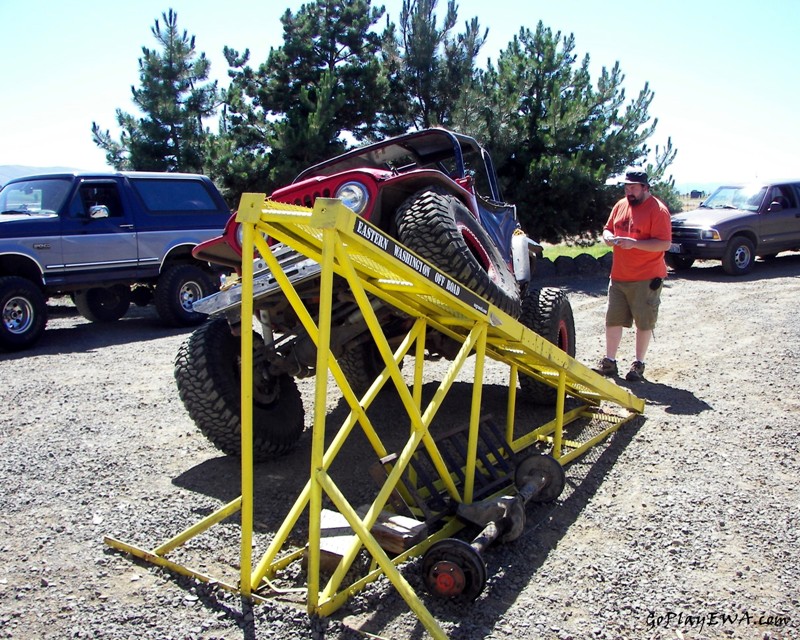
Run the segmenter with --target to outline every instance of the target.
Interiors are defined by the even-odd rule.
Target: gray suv
[[[694,210],[672,215],[672,245],[666,255],[667,264],[675,270],[689,269],[696,259],[721,260],[723,269],[730,275],[742,275],[751,271],[755,257],[772,258],[782,251],[800,249],[800,182],[776,182],[751,185],[720,186]]]
[[[47,320],[47,297],[70,294],[80,314],[94,322],[117,321],[133,303],[143,305],[154,301],[159,316],[166,324],[176,326],[196,324],[206,317],[193,309],[193,302],[218,290],[219,276],[208,263],[194,258],[191,252],[198,244],[220,234],[231,212],[212,182],[203,175],[129,172],[125,173],[50,174],[21,177],[8,182],[0,191],[0,347],[13,351],[30,347],[42,336]]]

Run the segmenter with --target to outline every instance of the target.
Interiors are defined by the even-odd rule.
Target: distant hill
[[[36,167],[16,165],[0,165],[0,187],[8,181],[14,178],[27,175],[49,173],[59,173],[81,171],[79,169],[68,167]]]
[[[692,183],[686,182],[688,183],[676,183],[675,186],[676,190],[681,194],[687,194],[694,190],[710,194],[722,183],[718,182],[712,182],[700,183],[698,182]]]

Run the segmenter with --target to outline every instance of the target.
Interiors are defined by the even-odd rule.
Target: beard
[[[640,204],[643,202],[643,196],[639,197],[636,196],[632,194],[627,194],[626,198],[630,205],[633,206]]]

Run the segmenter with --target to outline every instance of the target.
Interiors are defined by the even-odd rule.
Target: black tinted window
[[[793,207],[797,206],[797,203],[800,202],[800,184],[794,183],[796,184],[790,185],[790,187],[793,199],[789,204]]]
[[[132,181],[133,187],[141,198],[147,210],[152,213],[165,212],[180,212],[217,211],[218,207],[203,183],[195,180],[181,180],[137,179]]]
[[[94,183],[88,182],[81,185],[79,190],[73,199],[69,214],[73,217],[79,217],[83,218],[88,217],[92,207],[99,206],[103,206],[107,208],[109,217],[119,217],[123,216],[123,210],[118,191],[117,185],[113,183]]]
[[[784,185],[772,187],[769,198],[768,203],[778,202],[785,208],[790,208],[795,206],[794,202],[795,198],[791,188],[789,185]]]

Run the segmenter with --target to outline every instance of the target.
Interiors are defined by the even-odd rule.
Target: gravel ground
[[[800,322],[795,306],[800,294],[800,254],[784,254],[741,279],[731,279],[712,263],[667,280],[659,327],[647,367],[648,381],[632,388],[647,401],[646,414],[567,467],[567,487],[555,505],[528,505],[526,532],[513,543],[492,547],[485,555],[490,581],[474,604],[435,600],[423,592],[414,560],[402,569],[450,639],[717,638],[800,638],[800,547],[796,528],[800,511],[797,377],[800,372]],[[151,549],[240,494],[238,461],[219,455],[195,429],[179,400],[172,376],[173,358],[188,332],[163,329],[151,309],[135,309],[113,325],[91,325],[66,302],[56,301],[46,336],[33,351],[0,355],[0,396],[6,417],[0,428],[0,638],[212,639],[297,638],[426,638],[427,633],[387,580],[379,579],[327,620],[310,620],[302,607],[276,602],[251,607],[236,595],[141,563],[104,545],[104,535]],[[256,553],[263,550],[307,476],[308,436],[291,455],[255,468]],[[229,582],[236,582],[239,526],[234,516],[169,556]],[[576,315],[579,360],[592,365],[602,353],[604,277],[564,279]],[[333,470],[337,480],[357,495],[370,487],[364,438],[352,436],[346,467]],[[493,363],[486,372],[485,410],[503,411],[505,369]],[[444,423],[462,421],[470,394],[466,371],[441,412]],[[388,440],[407,427],[396,428],[399,403],[390,395],[373,411]],[[346,411],[335,395],[330,395],[329,420],[341,420]],[[310,416],[313,385],[305,380],[301,385]],[[447,363],[433,363],[425,372],[434,381]],[[626,332],[622,355],[632,354],[632,334]],[[521,413],[536,412],[521,399]]]

